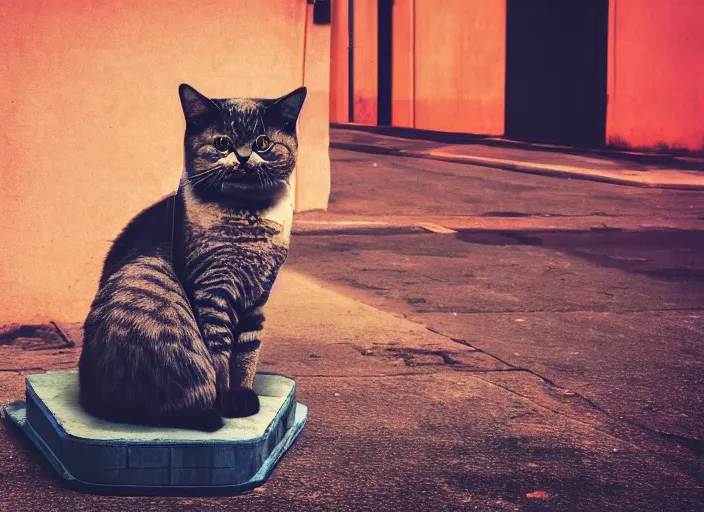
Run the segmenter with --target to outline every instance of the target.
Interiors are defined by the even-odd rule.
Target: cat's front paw
[[[222,406],[222,415],[228,418],[233,418],[250,416],[258,413],[260,408],[259,400],[257,395],[253,390],[245,388],[235,388],[226,392]]]

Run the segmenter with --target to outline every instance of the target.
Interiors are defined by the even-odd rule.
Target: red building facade
[[[635,148],[704,150],[704,2],[697,0],[591,0],[585,3],[550,0],[338,0],[333,3],[331,62],[331,118],[332,122],[406,127],[430,130],[504,136],[520,140],[590,147],[609,145]]]

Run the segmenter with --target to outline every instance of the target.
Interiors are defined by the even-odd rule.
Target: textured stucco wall
[[[704,0],[611,0],[610,7],[607,130],[607,142],[627,144],[634,147],[655,147],[664,145],[704,151],[704,37]]]
[[[359,124],[372,125],[377,124],[378,92],[378,0],[354,0],[354,31],[353,35],[354,52],[353,56],[354,64],[354,122]]]
[[[506,0],[396,0],[393,5],[392,51],[392,125],[432,130],[502,135],[504,130],[504,111],[506,24]],[[377,124],[378,88],[378,8],[376,0],[354,0],[354,124],[373,125]],[[349,122],[345,108],[347,101],[347,9],[339,4],[333,20],[333,84],[330,103],[333,109],[333,121]]]
[[[305,83],[310,92],[300,120],[302,164],[306,166],[298,180],[299,209],[325,207],[329,188],[329,161],[327,156],[329,27],[310,24],[311,9],[304,0],[273,0],[268,2],[226,1],[121,0],[85,2],[62,0],[7,0],[0,3],[3,29],[0,33],[0,88],[5,96],[0,105],[0,119],[4,132],[0,173],[0,322],[43,320],[83,320],[96,289],[102,261],[112,239],[135,213],[175,189],[182,166],[183,118],[176,88],[184,81],[213,97],[242,96],[277,97]],[[304,71],[303,54],[312,62]]]
[[[414,128],[414,115],[415,109],[414,104],[415,90],[414,70],[415,48],[415,0],[410,0],[394,2],[392,16],[392,126]]]
[[[421,129],[501,135],[504,131],[505,51],[506,41],[506,0],[415,0],[415,127]]]
[[[349,98],[348,93],[349,63],[348,4],[348,0],[335,0],[331,5],[332,10],[331,31],[330,87],[330,118],[332,122],[343,123],[349,121],[348,110],[348,104]]]

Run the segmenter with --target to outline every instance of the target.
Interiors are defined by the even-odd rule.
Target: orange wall
[[[377,121],[378,67],[378,50],[377,46],[378,34],[378,5],[377,0],[354,0],[354,123],[376,125]]]
[[[394,1],[392,17],[392,126],[413,128],[414,124],[414,60],[415,56],[414,43],[415,34],[414,30],[415,0]]]
[[[305,17],[309,9],[303,0],[276,0],[258,3],[254,10],[250,1],[97,0],[89,4],[68,0],[6,0],[0,3],[3,29],[0,33],[0,88],[6,96],[0,104],[0,118],[4,131],[0,183],[0,322],[43,320],[83,320],[96,288],[102,262],[112,239],[135,213],[175,189],[182,168],[184,123],[176,88],[183,81],[214,97],[254,95],[275,98],[305,83],[312,92],[300,119],[301,152],[310,163],[298,182],[299,195],[314,172],[326,173],[328,168],[314,166],[328,161],[327,150],[328,94],[329,26],[309,26],[308,36],[316,42],[305,50],[310,60],[323,63],[308,66],[304,80],[303,58]],[[317,175],[302,197],[303,208],[327,205],[326,176]],[[311,194],[319,186],[320,195]]]
[[[415,127],[421,129],[501,135],[504,130],[505,63],[506,13],[505,0],[415,0]]]
[[[651,147],[662,144],[698,150],[704,149],[704,0],[612,0],[610,13],[607,130],[607,142],[625,142],[634,147]]]
[[[504,128],[505,50],[505,27],[506,13],[505,0],[396,0],[393,5],[392,125],[442,131],[502,135]],[[354,123],[373,125],[377,123],[378,68],[377,32],[378,14],[376,0],[354,0]],[[343,107],[347,100],[346,72],[347,60],[343,47],[347,42],[342,32],[347,29],[346,0],[334,8],[332,57],[333,81],[331,91],[332,119],[338,122],[349,122]]]
[[[336,0],[331,3],[332,15],[331,23],[330,80],[330,117],[332,122],[343,123],[348,121],[348,48],[349,44],[348,29],[348,0]]]
[[[395,0],[393,18],[392,123],[397,126],[444,131],[500,135],[504,134],[506,0]],[[704,0],[611,0],[609,18],[607,141],[639,147],[670,146],[704,151]],[[355,123],[376,124],[377,70],[377,16],[375,0],[356,0],[355,5]],[[347,102],[346,67],[346,0],[339,0],[336,18],[338,42],[333,47],[333,67],[338,78],[332,91],[333,120],[347,122],[345,108]]]

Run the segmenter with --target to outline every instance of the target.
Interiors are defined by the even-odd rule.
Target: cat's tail
[[[138,413],[134,411],[127,412],[118,410],[87,400],[85,396],[81,396],[81,406],[89,413],[102,419],[115,422],[170,428],[178,428],[210,432],[215,432],[224,426],[225,422],[223,415],[215,408],[196,410],[177,410],[156,414],[144,412]]]
[[[197,412],[173,413],[161,418],[156,419],[156,423],[160,426],[171,427],[195,430],[209,432],[215,432],[224,426],[225,422],[221,413],[215,409],[207,409]]]

